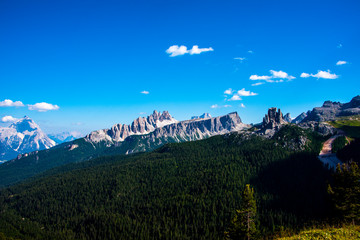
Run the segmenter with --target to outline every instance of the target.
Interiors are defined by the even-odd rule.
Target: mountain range
[[[6,132],[12,132],[14,137],[5,139],[16,139],[18,135],[28,133],[32,129],[37,132],[34,144],[29,146],[35,146],[39,148],[20,148],[16,140],[13,141],[12,149],[14,159],[0,165],[0,176],[3,180],[0,186],[5,186],[27,178],[49,169],[69,163],[86,161],[101,156],[124,154],[131,154],[150,151],[168,143],[192,141],[208,138],[212,136],[241,131],[267,137],[271,137],[282,127],[291,122],[305,128],[310,128],[324,134],[334,133],[335,129],[329,125],[322,122],[346,115],[355,115],[360,113],[360,96],[356,96],[350,102],[345,104],[327,101],[319,108],[301,114],[292,120],[289,114],[283,115],[279,108],[270,108],[261,124],[251,126],[242,122],[238,114],[234,112],[223,116],[212,117],[207,112],[200,116],[193,117],[189,120],[181,121],[175,120],[168,111],[160,112],[154,111],[150,116],[137,118],[130,124],[116,124],[110,128],[94,131],[84,137],[60,144],[54,147],[55,142],[45,135],[31,119],[27,118],[11,125]],[[21,127],[23,122],[31,123],[33,128]],[[2,144],[4,151],[8,149],[7,144]],[[16,149],[26,149],[26,153],[18,151]],[[38,151],[41,147],[48,150]]]

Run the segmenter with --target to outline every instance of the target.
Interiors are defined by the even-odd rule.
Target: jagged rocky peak
[[[286,123],[285,122],[283,116],[283,115],[280,109],[277,110],[276,106],[268,109],[268,114],[265,114],[265,118],[264,116],[263,121],[262,127],[265,128],[273,128],[278,125]]]
[[[342,104],[339,102],[333,102],[329,100],[324,102],[322,107],[331,108],[339,108],[344,104]]]
[[[31,132],[35,130],[39,129],[39,127],[32,119],[27,116],[25,116],[21,119],[20,119],[12,124],[11,123],[10,128],[12,128],[16,129],[17,132],[23,133],[26,131]]]
[[[8,160],[15,158],[19,154],[31,152],[37,150],[47,149],[55,146],[55,142],[48,137],[33,120],[26,116],[23,118],[18,120],[9,126],[10,127],[0,128],[0,149],[4,149],[0,154],[0,161]]]
[[[288,114],[284,115],[283,119],[285,119],[283,120],[289,123],[293,122],[292,121],[292,119],[290,113],[286,113]]]
[[[203,114],[199,116],[195,116],[191,117],[191,120],[196,119],[205,119],[213,117],[208,113],[203,113]]]
[[[346,105],[346,108],[359,108],[360,106],[360,95],[359,95],[357,96],[356,96],[353,98],[352,99],[349,103],[345,104],[344,103],[344,108]]]
[[[330,121],[334,120],[338,117],[345,116],[357,115],[360,114],[360,97],[359,95],[352,98],[351,102],[345,103],[335,102],[329,101],[325,101],[322,107],[317,107],[313,108],[313,110],[309,112],[307,116],[302,122],[308,122],[312,121],[319,122]]]
[[[289,123],[285,121],[282,113],[281,110],[276,108],[277,107],[273,107],[268,109],[268,114],[265,114],[265,116],[262,123],[261,128],[259,131],[260,134],[262,134],[266,135],[270,137],[274,135],[276,131],[278,131],[283,125]]]
[[[113,125],[110,129],[106,129],[95,131],[87,135],[85,138],[86,141],[93,142],[107,141],[112,143],[115,142],[122,142],[128,137],[132,135],[140,135],[147,134],[153,132],[157,128],[165,126],[174,123],[179,122],[171,116],[168,111],[164,111],[161,113],[155,110],[152,114],[147,117],[140,117],[134,120],[130,125],[122,124],[117,124]]]
[[[292,120],[292,123],[298,124],[299,123],[305,118],[307,117],[308,113],[302,112],[304,113],[302,113],[296,117],[296,118]]]

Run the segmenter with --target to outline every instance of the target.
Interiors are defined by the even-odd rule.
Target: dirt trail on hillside
[[[328,139],[323,145],[323,147],[318,157],[321,162],[323,162],[324,165],[328,164],[329,168],[337,169],[336,168],[337,164],[339,163],[341,164],[342,162],[337,158],[336,154],[332,153],[332,145],[334,141],[337,137],[344,136],[341,134],[337,135],[336,135]]]

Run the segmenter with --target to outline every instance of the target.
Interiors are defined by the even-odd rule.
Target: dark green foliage
[[[348,164],[338,165],[336,171],[334,175],[334,180],[332,186],[329,185],[328,191],[332,198],[333,203],[336,210],[339,218],[352,222],[360,223],[360,170],[358,164],[354,162]]]
[[[120,142],[115,145],[108,146],[108,142],[91,143],[82,138],[69,142],[61,144],[53,148],[46,150],[42,150],[35,154],[33,153],[26,157],[19,159],[6,162],[0,165],[0,188],[12,185],[16,183],[29,178],[52,168],[65,165],[71,163],[76,163],[90,160],[99,157],[104,156],[123,155],[130,149],[134,150],[134,152],[146,152],[157,148],[161,146],[165,143],[170,143],[175,142],[175,139],[169,138],[158,138],[153,141],[149,140],[148,135],[139,136],[135,135],[126,138],[124,142]],[[72,144],[79,146],[73,150],[69,150]]]
[[[297,140],[290,139],[291,133],[300,129],[284,128],[276,136],[276,140],[234,134],[213,137],[207,140],[177,144],[168,144],[153,152],[126,157],[122,156],[114,156],[104,157],[84,163],[65,166],[33,180],[4,189],[0,193],[0,222],[7,222],[3,227],[0,223],[0,231],[9,237],[17,237],[23,239],[220,239],[227,228],[233,212],[241,206],[241,195],[246,183],[251,183],[256,192],[259,221],[262,236],[284,226],[299,229],[310,221],[321,221],[325,216],[324,192],[318,189],[325,189],[329,174],[317,158],[322,138],[309,132],[299,132],[303,137],[310,139],[304,152],[299,153],[290,147],[282,146],[286,141],[297,144]],[[24,227],[23,217],[31,228]]]
[[[336,153],[341,149],[348,143],[346,137],[344,136],[339,136],[341,137],[337,137],[334,141],[332,145],[332,152],[335,153]]]
[[[225,233],[225,239],[246,239],[248,240],[257,238],[256,222],[256,214],[257,210],[255,197],[254,194],[254,189],[250,188],[250,184],[246,184],[245,188],[242,194],[240,209],[236,210],[235,215],[230,224],[229,231]]]
[[[347,145],[343,148],[339,150],[338,150],[337,154],[338,155],[336,156],[344,162],[356,161],[354,162],[360,163],[360,139],[358,138],[354,140],[350,142],[351,143]]]

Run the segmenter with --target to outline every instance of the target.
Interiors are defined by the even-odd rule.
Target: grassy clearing
[[[322,239],[331,240],[353,240],[360,239],[360,226],[348,225],[350,226],[345,226],[340,228],[330,227],[329,227],[322,229],[317,229],[305,230],[296,235],[285,237],[276,238],[276,239],[281,240],[318,240]]]
[[[334,121],[330,121],[329,124],[338,129],[340,129],[344,131],[348,137],[353,138],[360,138],[360,115],[355,115],[357,116],[342,117]]]

